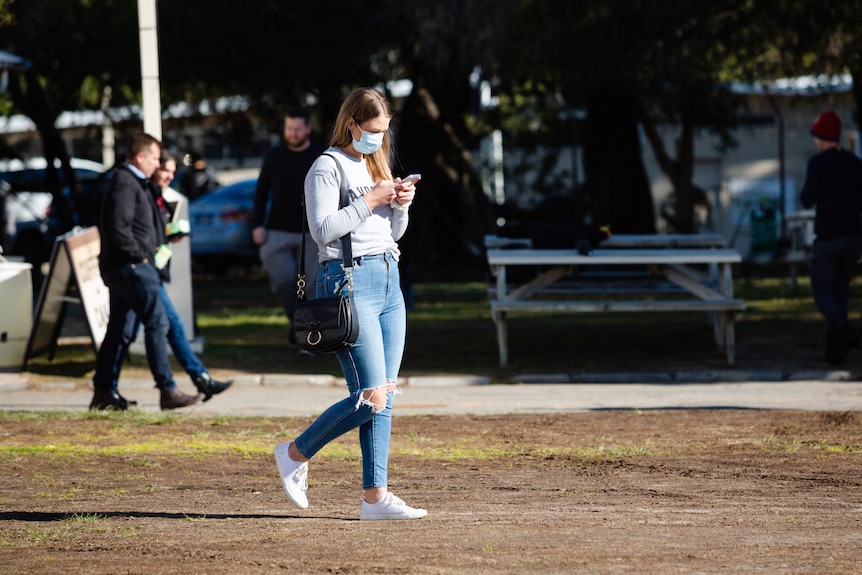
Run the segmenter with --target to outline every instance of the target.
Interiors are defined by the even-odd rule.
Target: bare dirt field
[[[124,574],[393,573],[397,574],[706,573],[862,573],[862,416],[846,413],[733,410],[670,410],[662,411],[600,411],[554,415],[466,416],[395,416],[390,470],[392,490],[409,503],[429,509],[426,519],[400,522],[359,522],[360,466],[355,433],[329,445],[310,465],[309,510],[294,509],[281,491],[270,449],[308,425],[310,418],[233,418],[140,414],[0,415],[0,574],[37,573]]]

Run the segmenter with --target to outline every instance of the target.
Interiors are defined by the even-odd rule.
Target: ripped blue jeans
[[[330,406],[295,440],[295,446],[306,458],[311,458],[330,441],[357,427],[362,456],[363,489],[388,486],[388,456],[390,443],[392,403],[403,354],[406,331],[406,310],[400,286],[398,262],[388,253],[356,258],[353,270],[353,295],[359,319],[359,337],[352,346],[336,354],[346,381],[350,396]],[[340,260],[321,263],[317,274],[316,297],[331,296],[345,276]],[[364,398],[363,392],[380,388],[385,389],[385,408],[379,400],[376,404]]]

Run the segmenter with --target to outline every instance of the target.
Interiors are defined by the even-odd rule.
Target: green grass
[[[85,413],[67,412],[64,419],[69,421],[68,432],[61,436],[52,434],[46,436],[19,434],[9,438],[0,448],[0,461],[41,460],[61,461],[73,459],[77,461],[102,461],[106,458],[122,458],[143,472],[149,467],[159,467],[164,458],[195,458],[211,456],[269,456],[274,442],[279,433],[266,418],[233,417],[219,416],[191,420],[183,419],[160,422],[137,409],[124,412],[112,412],[101,418],[87,417]],[[441,438],[424,437],[409,431],[395,438],[393,445],[393,455],[433,461],[504,460],[515,458],[536,458],[543,459],[566,456],[590,460],[606,460],[629,456],[648,456],[660,453],[649,440],[640,445],[606,436],[597,437],[583,445],[548,446],[516,442],[487,433],[447,441]],[[343,461],[357,461],[362,458],[359,446],[348,437],[331,442],[325,449],[327,459]],[[28,414],[0,411],[0,422],[31,422],[43,417],[48,421],[57,421],[56,415],[51,412]],[[76,524],[95,522],[98,517],[70,516],[70,521]],[[51,497],[72,498],[77,494],[76,488],[70,488]],[[73,425],[77,421],[88,425]]]
[[[24,529],[23,532],[29,544],[34,545],[46,545],[69,540],[73,538],[79,531],[86,529],[98,529],[98,525],[105,519],[97,514],[76,514],[78,513],[64,516],[60,523],[59,527],[42,527],[38,528],[34,527]]]
[[[44,469],[45,463],[61,469],[73,461],[92,471],[107,460],[124,461],[132,467],[121,472],[127,477],[146,478],[157,469],[176,461],[223,457],[234,458],[269,458],[272,448],[286,427],[305,425],[305,419],[279,419],[280,427],[269,418],[238,416],[214,416],[160,420],[138,409],[125,412],[111,412],[100,418],[88,417],[86,412],[65,412],[62,421],[55,412],[28,413],[0,411],[0,424],[21,426],[21,432],[10,434],[0,446],[0,462],[33,462],[37,468]],[[594,462],[631,457],[646,458],[672,454],[680,447],[670,446],[659,436],[635,440],[607,432],[579,440],[551,443],[533,443],[481,429],[451,437],[425,435],[414,430],[410,416],[402,420],[402,431],[393,436],[392,457],[431,462],[548,460],[566,458]],[[840,435],[827,436],[820,432],[852,423],[852,413],[824,414],[819,425],[780,425],[773,432],[748,442],[746,448],[776,453],[818,452],[826,456],[832,454],[859,454],[862,448],[855,440],[843,441]],[[352,437],[344,436],[327,445],[323,450],[327,459],[351,463],[361,460],[360,448]],[[52,480],[39,497],[62,499],[77,499],[84,487]],[[76,528],[99,523],[96,515],[69,515],[68,525]],[[64,528],[32,539],[64,537],[75,529]],[[107,489],[99,493],[105,497],[119,497],[123,492]],[[706,446],[691,444],[691,449],[700,450]],[[652,416],[655,412],[647,411],[638,417]],[[50,475],[40,474],[42,478],[53,479]]]
[[[415,307],[408,313],[408,333],[402,375],[448,373],[487,374],[503,382],[520,373],[558,373],[719,369],[728,367],[715,344],[704,313],[609,313],[542,315],[513,313],[509,315],[509,367],[499,368],[495,327],[490,318],[486,286],[483,282],[427,283],[414,285]],[[252,373],[341,373],[333,356],[299,357],[286,347],[288,323],[262,272],[223,278],[196,277],[193,289],[198,332],[206,338],[204,362],[212,370]],[[736,331],[738,367],[751,368],[785,365],[788,357],[792,360],[818,358],[823,323],[813,303],[806,275],[801,278],[795,294],[789,287],[785,269],[776,268],[769,276],[758,270],[740,270],[735,279],[735,295],[746,300],[746,309],[739,319]],[[59,347],[52,362],[45,356],[30,359],[29,369],[33,374],[90,380],[96,358],[90,346]],[[127,376],[133,369],[146,376],[145,358],[135,355],[123,366]]]
[[[124,412],[106,412],[100,417],[91,417],[85,412],[54,412],[32,413],[0,411],[0,422],[57,421],[59,417],[69,422],[68,432],[61,435],[15,435],[0,446],[0,461],[15,461],[31,459],[54,460],[101,461],[104,457],[123,458],[145,473],[147,468],[160,466],[163,458],[221,456],[268,456],[280,431],[266,418],[215,416],[193,420],[155,417],[138,409]],[[636,445],[605,436],[595,438],[589,445],[553,447],[515,442],[486,433],[451,441],[419,435],[413,431],[408,431],[394,440],[393,455],[436,461],[494,460],[529,457],[541,459],[558,456],[572,456],[580,459],[603,460],[629,456],[647,456],[659,453],[650,444]],[[351,439],[338,439],[325,447],[327,459],[357,462],[361,457],[359,446]],[[76,492],[71,488],[53,497],[74,497]],[[79,523],[97,519],[93,517],[69,517]]]

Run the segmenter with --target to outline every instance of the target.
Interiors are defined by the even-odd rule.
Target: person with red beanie
[[[819,151],[808,162],[805,182],[800,195],[801,203],[807,210],[816,206],[814,225],[815,238],[810,265],[810,278],[815,303],[828,324],[824,359],[834,366],[845,360],[851,348],[859,345],[859,333],[848,323],[850,287],[857,262],[862,254],[862,159],[840,147],[841,121],[835,112],[830,110],[819,115],[812,124],[811,134]]]

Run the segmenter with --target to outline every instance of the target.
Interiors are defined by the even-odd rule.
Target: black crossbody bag
[[[333,296],[308,300],[305,293],[305,264],[306,214],[303,220],[299,271],[297,277],[297,298],[292,327],[298,347],[314,354],[334,353],[354,343],[359,336],[359,326],[356,308],[352,296],[353,281],[352,276],[353,264],[351,237],[350,231],[341,238],[345,279]],[[339,209],[349,204],[347,178],[338,160],[329,154],[324,154],[333,157],[340,174],[340,192]],[[303,197],[303,212],[306,204]]]

